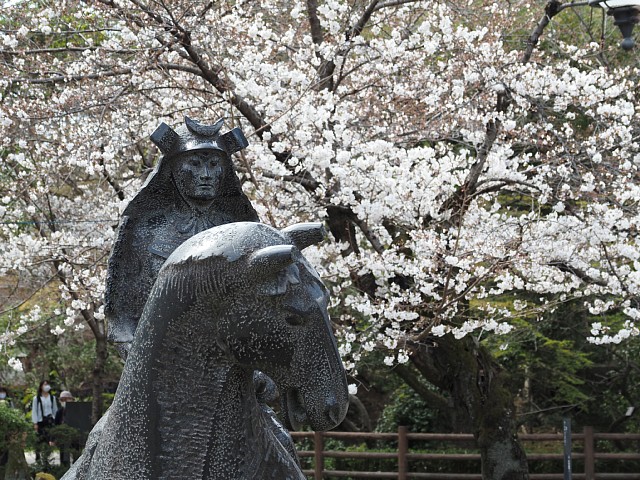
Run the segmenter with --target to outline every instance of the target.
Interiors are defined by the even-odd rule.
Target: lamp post
[[[631,50],[635,43],[632,34],[635,24],[640,23],[640,0],[589,0],[589,6],[597,8],[605,8],[607,15],[613,16],[614,20],[614,24],[618,26],[623,36],[623,40],[620,45],[625,50]]]
[[[614,22],[620,29],[624,38],[621,43],[621,47],[626,50],[632,49],[635,43],[632,36],[632,31],[635,24],[640,22],[640,0],[593,0],[573,1],[562,3],[562,0],[548,0],[544,14],[527,40],[527,45],[521,59],[522,63],[527,63],[530,59],[537,44],[545,29],[556,15],[568,8],[574,8],[588,6],[605,9],[607,14],[614,16]]]

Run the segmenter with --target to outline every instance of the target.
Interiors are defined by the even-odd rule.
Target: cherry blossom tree
[[[161,121],[176,126],[186,114],[206,124],[225,116],[228,127],[241,125],[251,144],[236,161],[243,186],[264,221],[278,226],[318,219],[326,221],[333,239],[309,254],[333,291],[334,318],[346,366],[357,381],[357,365],[373,350],[384,352],[384,362],[436,406],[454,412],[460,427],[474,432],[482,451],[484,479],[527,478],[525,457],[516,440],[513,395],[504,387],[504,374],[481,340],[506,337],[524,321],[533,325],[561,303],[581,299],[595,316],[590,335],[594,343],[622,342],[638,335],[639,252],[636,237],[639,222],[637,68],[605,62],[610,52],[598,42],[571,44],[555,38],[553,48],[535,49],[559,4],[553,1],[536,9],[515,1],[507,6],[409,0],[245,1],[200,2],[180,0],[104,0],[55,2],[10,0],[0,12],[2,57],[0,84],[0,229],[0,271],[34,306],[21,316],[15,314],[0,338],[2,352],[15,367],[11,343],[46,317],[55,321],[54,335],[89,328],[96,340],[95,393],[99,393],[106,354],[104,316],[102,312],[105,266],[118,216],[160,154],[147,138]],[[420,386],[425,380],[449,393],[454,405]],[[611,321],[607,311],[623,311],[624,320]],[[515,30],[534,32],[513,42]]]

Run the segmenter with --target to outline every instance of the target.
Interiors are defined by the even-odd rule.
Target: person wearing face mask
[[[40,382],[37,394],[34,397],[32,404],[32,420],[34,428],[37,433],[36,456],[36,460],[39,462],[43,448],[49,444],[49,429],[55,424],[55,417],[58,410],[58,406],[55,396],[50,393],[51,387],[46,379]],[[48,458],[43,458],[43,463],[48,464]]]
[[[10,408],[14,408],[14,405],[12,400],[9,396],[8,392],[5,388],[0,386],[0,405],[4,405]]]
[[[76,401],[71,392],[65,390],[60,393],[59,399],[61,408],[59,408],[55,416],[55,424],[58,425],[65,423],[66,406],[67,402],[72,402]]]
[[[65,390],[61,392],[59,397],[61,408],[59,408],[55,416],[55,424],[60,425],[65,423],[65,418],[67,410],[67,403],[76,401],[71,392]],[[70,453],[63,445],[59,445],[60,461],[61,465],[70,466]],[[77,450],[81,449],[79,443],[75,442],[70,445],[72,449]]]

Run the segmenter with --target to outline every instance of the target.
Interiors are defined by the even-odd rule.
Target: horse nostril
[[[326,408],[326,413],[330,420],[337,426],[343,419],[341,408],[335,398],[327,399]]]

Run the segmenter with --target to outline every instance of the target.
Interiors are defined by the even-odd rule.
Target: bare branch
[[[126,69],[120,69],[98,73],[79,75],[73,75],[69,76],[65,75],[56,75],[51,77],[27,78],[14,78],[9,80],[9,82],[27,84],[54,84],[59,83],[80,82],[86,80],[94,80],[125,75],[129,75],[132,73],[132,69],[128,68]]]
[[[347,32],[346,36],[347,40],[355,37],[361,34],[371,17],[376,10],[380,0],[373,0],[371,4],[367,8],[354,26]]]
[[[375,11],[382,10],[380,9],[386,8],[404,5],[405,4],[413,3],[417,3],[422,0],[389,0],[377,4],[375,8]]]
[[[324,39],[323,31],[317,13],[317,6],[318,8],[317,0],[307,0],[307,11],[311,32],[312,40],[316,45],[320,45],[323,43]]]
[[[203,78],[203,74],[201,70],[190,66],[171,63],[162,62],[157,64],[161,69],[166,70],[181,71],[195,75]]]
[[[576,267],[572,266],[565,262],[560,260],[556,260],[548,263],[548,265],[558,268],[560,271],[574,275],[584,282],[589,284],[593,284],[601,286],[605,286],[608,284],[603,280],[594,278],[590,276],[582,270]]]
[[[545,7],[545,14],[539,21],[536,27],[528,39],[526,48],[520,60],[523,63],[528,63],[532,55],[534,50],[538,43],[539,39],[550,22],[552,18],[566,8],[577,5],[575,4],[562,4],[557,0],[550,0]]]
[[[300,184],[302,186],[308,191],[314,191],[319,188],[321,184],[313,179],[304,175],[279,175],[266,171],[262,173],[264,177],[275,179],[281,179],[281,180]]]
[[[114,54],[133,54],[138,53],[143,49],[109,49],[95,46],[91,47],[77,47],[67,46],[69,47],[49,48],[22,50],[16,50],[0,49],[0,54],[15,55],[19,56],[24,55],[53,54],[59,53],[74,52],[82,53],[86,51],[96,51],[98,50]]]
[[[57,31],[48,35],[54,36],[71,35],[85,34],[90,33],[113,32],[119,32],[122,30],[118,28],[105,28],[101,29],[97,29],[75,30],[65,30]],[[5,33],[10,33],[14,34],[19,33],[19,30],[1,29],[0,28],[0,32]],[[46,35],[40,31],[35,31],[32,33],[38,33],[42,35]]]
[[[629,291],[628,287],[619,274],[613,263],[606,244],[603,241],[601,244],[610,270],[618,280],[621,286],[627,295],[632,296],[631,292]]]
[[[423,399],[427,402],[430,408],[434,408],[442,411],[446,411],[450,409],[448,400],[443,396],[428,388],[411,369],[403,365],[398,364],[394,367],[393,371]]]
[[[509,185],[521,185],[526,187],[532,190],[538,190],[537,186],[531,183],[514,179],[497,179],[484,179],[477,182],[478,187],[481,185],[488,183],[493,183],[493,185],[488,186],[482,189],[478,189],[475,194],[477,196],[493,192],[498,191]]]
[[[444,201],[439,211],[444,212],[451,209],[451,224],[458,224],[469,206],[472,198],[475,196],[480,175],[485,166],[490,152],[497,137],[501,124],[499,119],[489,120],[486,126],[484,141],[477,154],[476,160],[471,167],[463,185],[451,196]],[[502,111],[506,110],[509,100],[508,91],[498,93],[496,111]]]
[[[377,237],[371,230],[366,222],[358,217],[354,212],[353,217],[353,222],[358,226],[369,242],[375,251],[380,254],[384,252],[384,247],[380,241]]]

